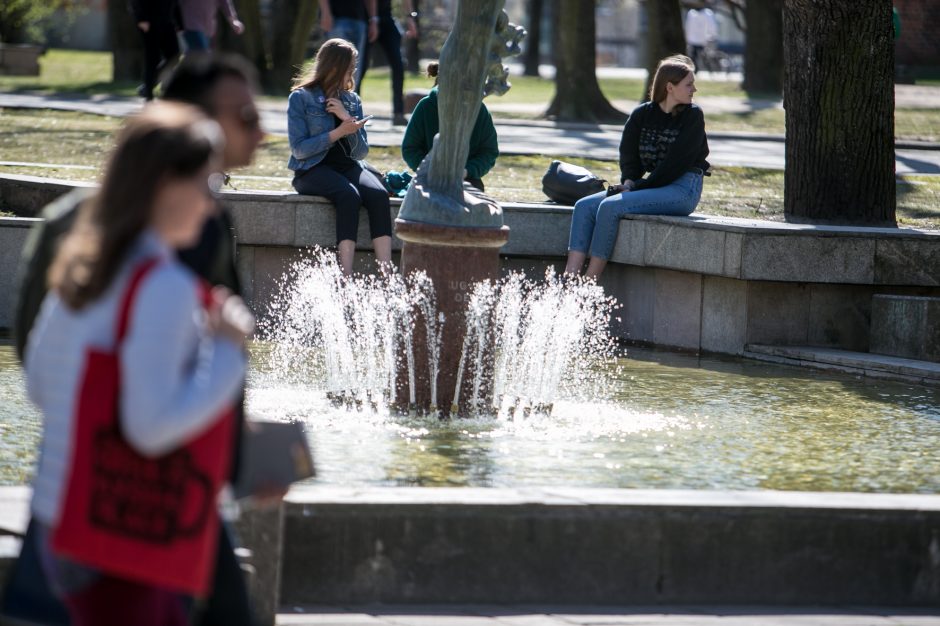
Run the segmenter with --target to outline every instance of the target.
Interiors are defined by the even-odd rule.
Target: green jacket
[[[434,87],[417,105],[407,126],[402,143],[402,156],[410,168],[415,171],[432,147],[434,137],[439,131],[438,106],[438,88]],[[467,177],[480,179],[492,169],[499,154],[497,134],[490,113],[482,103],[470,139],[468,158],[466,163]]]

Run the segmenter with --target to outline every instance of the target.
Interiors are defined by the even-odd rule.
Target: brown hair
[[[426,69],[426,73],[428,77],[434,79],[434,85],[437,86],[438,85],[439,65],[439,61],[434,61],[429,63]]]
[[[667,95],[666,83],[677,84],[686,78],[690,73],[694,73],[695,69],[693,61],[685,55],[677,54],[663,59],[659,62],[650,88],[649,97],[651,101],[658,103],[664,101]]]
[[[348,91],[353,91],[356,85],[351,81],[344,83],[346,75],[351,65],[357,61],[358,53],[354,45],[343,39],[334,38],[325,42],[318,51],[313,63],[304,68],[294,77],[291,90],[303,88],[319,87],[329,98],[341,90]]]
[[[154,200],[163,184],[169,179],[190,177],[201,171],[222,148],[221,129],[194,107],[177,103],[157,102],[149,105],[138,114],[131,117],[120,131],[105,170],[100,190],[80,207],[76,223],[63,241],[49,271],[48,284],[70,308],[78,310],[97,298],[109,287],[131,245],[149,224]]]

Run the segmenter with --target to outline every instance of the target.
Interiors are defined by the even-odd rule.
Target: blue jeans
[[[184,30],[183,35],[184,43],[185,41],[186,52],[208,51],[210,48],[210,39],[203,31],[195,30]]]
[[[637,214],[687,216],[693,212],[701,197],[703,175],[688,171],[668,186],[621,193],[608,197],[604,191],[585,197],[576,203],[573,212],[569,243],[569,250],[588,254],[593,258],[608,260],[613,250],[618,232],[620,219],[625,215]]]
[[[361,79],[363,63],[366,57],[367,33],[367,22],[355,19],[339,17],[334,19],[333,29],[328,34],[328,38],[341,38],[353,44],[356,48],[358,52],[358,61],[354,77],[357,92],[358,91]]]

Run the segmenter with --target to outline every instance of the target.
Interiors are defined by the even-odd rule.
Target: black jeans
[[[153,99],[153,91],[159,79],[160,72],[168,65],[175,63],[180,53],[178,39],[172,23],[151,22],[148,32],[140,31],[144,46],[144,61],[143,88],[141,95],[148,100]]]
[[[364,207],[368,213],[371,239],[392,235],[390,206],[388,193],[379,180],[372,174],[364,169],[356,162],[342,169],[336,169],[330,165],[320,164],[296,173],[292,183],[297,192],[304,195],[316,195],[326,197],[334,204],[336,211],[336,243],[345,240],[357,241],[357,237],[360,205]]]
[[[373,43],[382,47],[389,64],[392,84],[392,92],[393,114],[397,116],[404,114],[403,88],[404,84],[404,66],[401,51],[402,36],[394,19],[390,16],[379,16],[379,34],[377,40]],[[362,61],[362,77],[364,77],[369,63],[369,55],[372,45],[367,45],[365,57]]]

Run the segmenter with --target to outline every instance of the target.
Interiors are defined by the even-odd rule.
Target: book
[[[233,487],[235,497],[239,499],[252,496],[263,490],[285,489],[295,482],[315,476],[315,470],[305,430],[300,422],[281,422],[248,419],[245,423],[245,428],[242,436],[240,465],[236,482]]]

